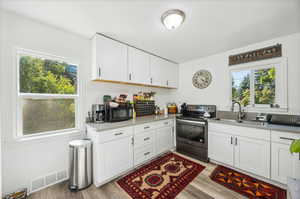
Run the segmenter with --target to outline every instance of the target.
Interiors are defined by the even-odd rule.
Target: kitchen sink
[[[260,126],[264,126],[265,124],[266,123],[254,120],[245,120],[239,121],[232,119],[214,118],[216,119],[213,119],[213,120],[222,122],[227,123],[232,123],[239,124],[243,125],[243,124],[247,125]]]

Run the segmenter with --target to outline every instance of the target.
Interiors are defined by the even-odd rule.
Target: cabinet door
[[[179,73],[179,68],[178,64],[172,63],[173,62],[168,62],[167,65],[167,87],[173,88],[177,88],[178,87]]]
[[[123,82],[127,81],[127,46],[123,44],[105,37],[98,35],[97,34],[93,40],[94,44],[93,45],[93,62],[94,72],[93,77],[96,77],[96,79],[106,80],[119,81],[123,81]]]
[[[156,154],[159,154],[168,150],[172,149],[174,145],[173,130],[173,128],[171,127],[165,127],[163,128],[157,129],[156,134]]]
[[[169,66],[169,62],[161,58],[155,56],[151,56],[150,59],[150,66],[152,85],[167,87],[168,87],[169,71],[170,67]]]
[[[233,166],[234,160],[234,148],[232,144],[233,138],[232,136],[228,134],[218,133],[211,131],[209,131],[208,136],[208,152],[209,158],[226,164]]]
[[[234,166],[243,170],[268,178],[270,177],[270,142],[268,141],[259,140],[242,137],[237,136],[239,137],[235,137],[234,143],[235,145],[235,162]]]
[[[132,137],[126,137],[124,138],[112,141],[102,144],[101,151],[100,150],[98,156],[103,156],[102,161],[104,161],[99,163],[100,165],[101,163],[103,171],[102,174],[106,176],[105,179],[109,179],[118,175],[128,170],[133,167],[133,152]]]
[[[272,143],[272,154],[271,159],[272,163],[271,174],[271,179],[282,183],[285,184],[287,183],[287,177],[300,178],[300,154],[291,154],[289,150],[290,145],[286,144],[276,143]]]
[[[134,83],[146,84],[150,84],[151,83],[150,70],[150,55],[144,52],[134,48],[130,47],[128,47],[128,81]]]

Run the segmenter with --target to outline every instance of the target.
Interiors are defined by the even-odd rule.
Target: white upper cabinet
[[[178,64],[172,63],[173,62],[168,62],[167,65],[168,70],[167,73],[167,87],[174,88],[178,88],[179,72],[179,68]]]
[[[150,59],[150,63],[151,79],[151,85],[160,86],[165,86],[164,81],[166,81],[166,77],[165,79],[163,73],[162,69],[164,65],[164,60],[158,57],[154,56],[151,55]]]
[[[150,63],[151,76],[152,80],[152,85],[166,87],[173,88],[177,88],[178,86],[178,79],[179,73],[178,75],[179,69],[178,64],[173,63],[163,59],[155,56],[151,56]]]
[[[127,52],[128,48],[127,45],[121,43],[105,37],[96,34],[92,41],[93,69],[93,73],[92,78],[95,79],[115,81],[119,81],[126,82],[128,78],[127,77]]]
[[[148,53],[109,38],[96,34],[92,40],[92,80],[102,80],[118,82],[123,82],[135,84],[139,84],[157,86],[171,88],[178,88],[178,65],[157,56],[152,55]]]
[[[130,47],[128,47],[128,82],[135,83],[146,84],[150,84],[151,82],[150,69],[150,55],[140,50]]]

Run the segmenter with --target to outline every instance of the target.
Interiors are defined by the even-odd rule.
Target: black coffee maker
[[[104,122],[105,118],[105,109],[103,104],[93,104],[92,107],[92,118],[93,122],[97,123],[100,122]]]

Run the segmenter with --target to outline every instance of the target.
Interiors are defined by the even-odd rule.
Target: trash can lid
[[[81,139],[83,140],[74,140],[70,142],[69,141],[69,146],[76,147],[84,147],[89,145],[93,142],[90,140],[85,140]]]

